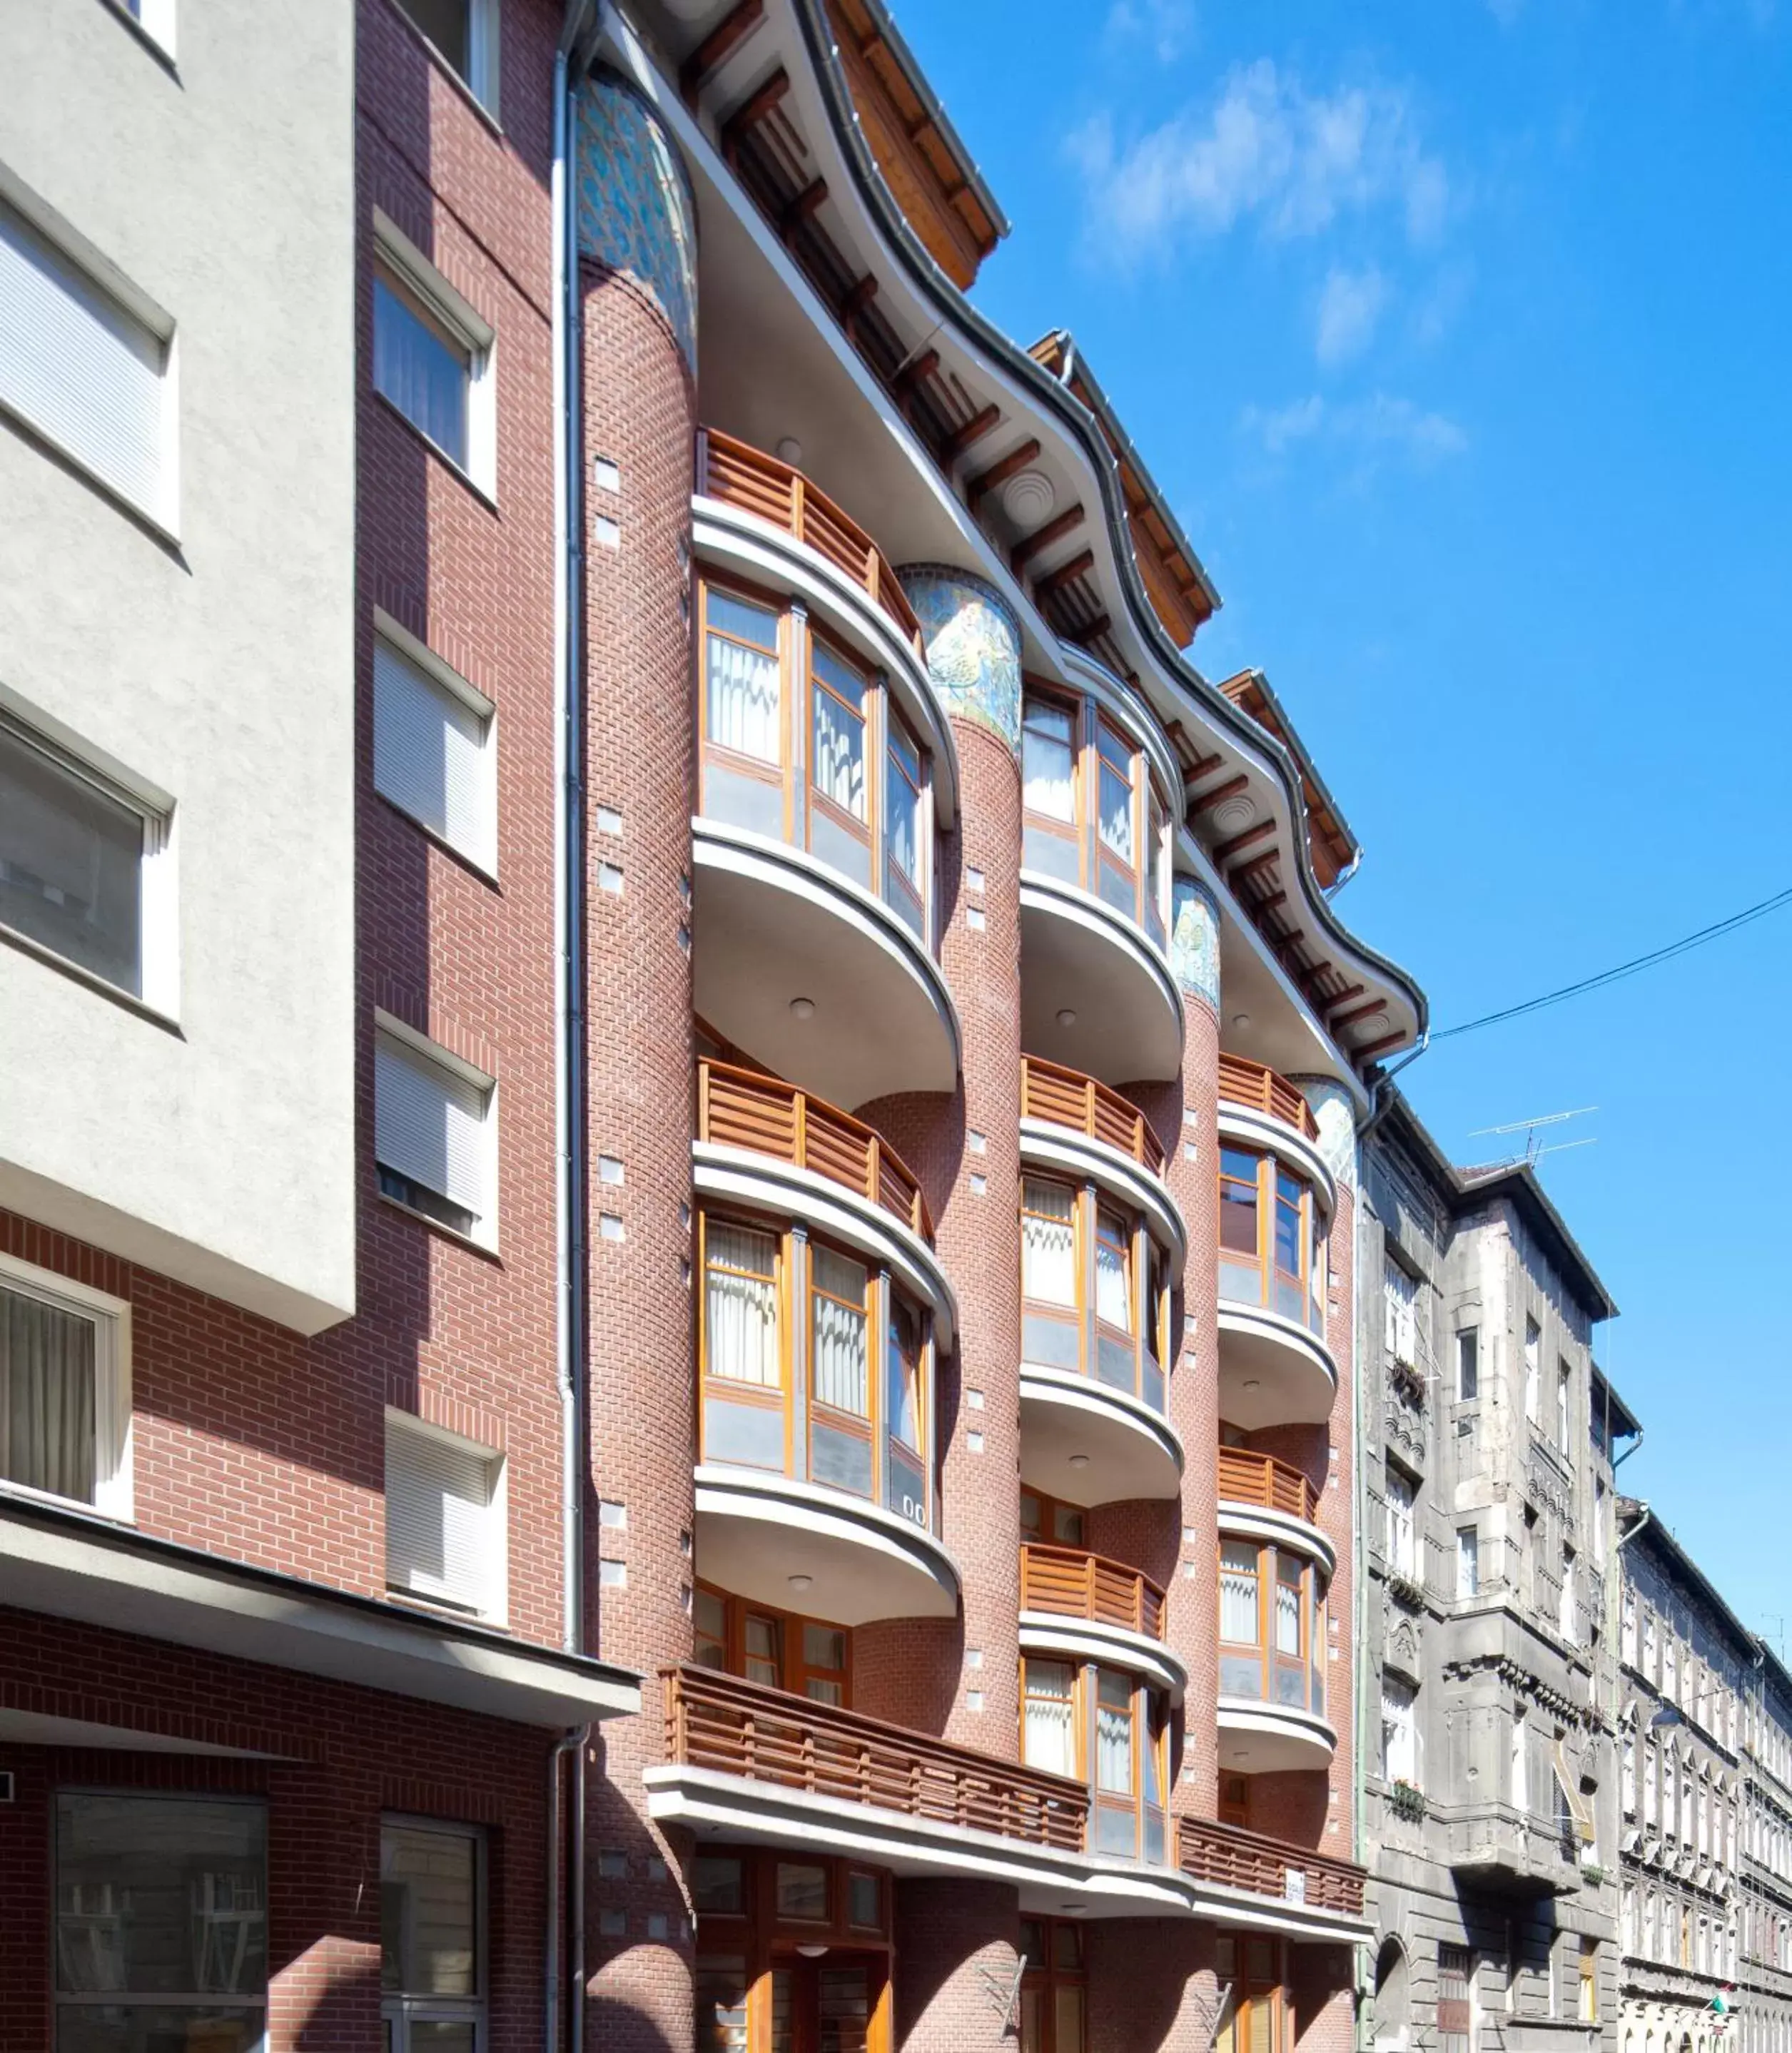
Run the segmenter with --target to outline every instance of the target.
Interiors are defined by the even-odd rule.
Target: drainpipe
[[[553,73],[553,151],[552,185],[554,481],[554,788],[555,1050],[557,1368],[562,1429],[563,1645],[568,1652],[583,1650],[584,1430],[588,1314],[584,1218],[584,794],[583,783],[581,438],[577,431],[578,320],[573,179],[571,175],[572,57],[590,14],[590,0],[568,0]],[[544,2039],[545,2053],[581,2053],[584,2027],[586,1725],[566,1733],[550,1753]],[[568,1851],[564,1763],[569,1753],[573,1761],[568,1902],[570,2040],[562,2026],[562,1877]]]
[[[1397,1075],[1428,1050],[1431,1033],[1428,1026],[1416,1048],[1381,1074],[1373,1088],[1370,1110],[1356,1128],[1356,1136],[1359,1145],[1375,1130],[1391,1105],[1390,1085]]]

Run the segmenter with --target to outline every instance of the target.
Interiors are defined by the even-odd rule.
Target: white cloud
[[[1195,29],[1195,10],[1191,0],[1113,0],[1103,29],[1104,39],[1114,45],[1144,42],[1159,63],[1171,63],[1193,43]]]
[[[1422,409],[1410,399],[1378,393],[1362,400],[1330,404],[1317,393],[1271,410],[1248,405],[1240,417],[1240,430],[1256,441],[1271,459],[1283,457],[1298,443],[1323,442],[1352,459],[1359,477],[1367,477],[1385,459],[1399,459],[1422,469],[1465,453],[1469,440],[1460,425],[1439,412]]]
[[[1425,149],[1406,95],[1381,84],[1346,86],[1329,95],[1314,95],[1264,59],[1229,74],[1217,100],[1204,108],[1189,108],[1138,135],[1117,142],[1111,116],[1100,116],[1071,139],[1071,151],[1088,181],[1091,237],[1096,245],[1134,259],[1181,234],[1221,234],[1249,218],[1274,237],[1317,235],[1342,214],[1389,205],[1402,213],[1408,236],[1416,242],[1433,240],[1444,226],[1450,194],[1444,165]]]
[[[1387,298],[1386,282],[1378,268],[1372,265],[1354,273],[1334,265],[1329,272],[1321,293],[1317,318],[1315,351],[1319,363],[1334,366],[1359,354],[1371,340]]]

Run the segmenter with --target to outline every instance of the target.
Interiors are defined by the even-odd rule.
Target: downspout
[[[553,69],[553,153],[551,188],[555,541],[553,571],[555,1046],[557,1369],[562,1431],[563,1647],[571,1653],[583,1651],[584,1412],[588,1309],[584,1219],[584,793],[583,790],[581,460],[577,423],[578,312],[571,153],[572,56],[590,13],[589,0],[568,0]],[[585,1761],[590,1726],[568,1730],[552,1749],[549,1763],[544,2041],[545,2053],[582,2048],[584,2025],[585,1857]],[[565,1995],[571,2035],[563,2025],[563,1925],[571,1920]],[[567,1755],[573,1762],[570,1833],[564,1798]],[[570,1856],[571,1878],[563,1906],[563,1870]]]
[[[1356,1127],[1356,1138],[1360,1147],[1381,1121],[1391,1104],[1390,1087],[1394,1078],[1428,1050],[1431,1030],[1427,1027],[1416,1047],[1390,1068],[1385,1070],[1373,1085],[1370,1111]]]

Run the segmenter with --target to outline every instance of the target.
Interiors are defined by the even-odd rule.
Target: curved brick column
[[[650,1825],[640,1776],[663,1752],[658,1670],[688,1657],[694,1434],[690,1215],[693,1062],[687,901],[694,772],[686,571],[694,427],[688,199],[663,135],[641,102],[620,83],[599,79],[580,93],[578,172],[583,323],[587,871],[588,1203],[590,1451],[585,1562],[588,1646],[646,1674],[642,1716],[605,1727],[589,1775],[587,2043],[612,2053],[675,2053],[692,2045],[691,1925],[678,1847]],[[593,470],[599,457],[615,465],[616,489],[607,489]]]
[[[898,1882],[895,1890],[894,1957],[895,2041],[902,2053],[965,2053],[968,2048],[1013,2047],[1013,2035],[1004,2032],[1001,1996],[1012,1985],[1019,1956],[1019,1918],[1016,1892],[1005,1885],[967,1881],[911,1879]]]
[[[1216,1927],[1181,1919],[1115,1919],[1091,1922],[1084,1930],[1089,1984],[1087,2043],[1090,2053],[1210,2053],[1216,2010],[1217,1984],[1213,1969]]]
[[[1218,1585],[1216,1519],[1218,1429],[1217,1234],[1217,1126],[1220,983],[1218,916],[1210,894],[1193,878],[1175,877],[1170,956],[1183,995],[1185,1027],[1181,1131],[1165,1136],[1167,1180],[1185,1219],[1189,1246],[1175,1319],[1178,1352],[1170,1386],[1172,1419],[1185,1448],[1178,1566],[1167,1607],[1168,1637],[1188,1670],[1181,1753],[1171,1798],[1173,1813],[1212,1818],[1216,1800]]]

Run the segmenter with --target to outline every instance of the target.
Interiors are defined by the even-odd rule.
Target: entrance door
[[[878,2012],[886,1968],[882,1957],[831,1953],[818,1958],[780,1958],[773,1967],[772,2053],[886,2053]]]

